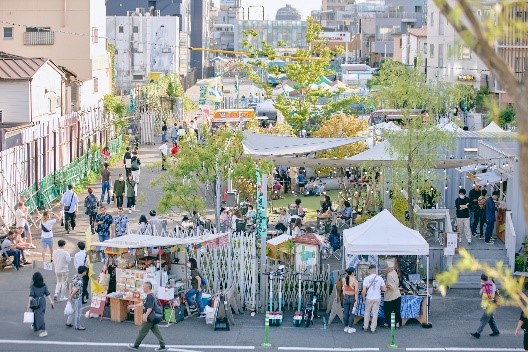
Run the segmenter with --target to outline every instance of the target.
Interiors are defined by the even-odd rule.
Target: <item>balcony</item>
[[[24,32],[24,45],[53,45],[54,43],[54,32],[50,31],[42,31],[40,32]]]

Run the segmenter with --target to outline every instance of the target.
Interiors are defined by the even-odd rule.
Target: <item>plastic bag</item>
[[[34,312],[24,312],[23,323],[29,324],[33,324],[34,322]]]
[[[74,310],[72,305],[70,301],[68,301],[65,307],[64,311],[64,315],[70,315],[74,314]]]

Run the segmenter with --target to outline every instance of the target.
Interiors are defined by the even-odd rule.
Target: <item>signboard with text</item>
[[[445,256],[455,255],[455,251],[458,246],[458,233],[454,232],[452,233],[447,233],[445,238],[445,242],[444,255]]]
[[[320,36],[322,40],[329,42],[331,42],[346,43],[351,41],[351,34],[347,32],[321,32]]]

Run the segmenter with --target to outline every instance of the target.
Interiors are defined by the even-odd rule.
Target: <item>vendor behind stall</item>
[[[197,305],[200,312],[200,317],[205,317],[205,308],[202,299],[202,275],[200,271],[197,266],[197,262],[195,258],[190,258],[188,264],[189,268],[191,271],[191,289],[184,295],[189,305],[190,311],[196,311],[196,307]]]
[[[391,320],[391,313],[394,312],[395,314],[395,321],[396,327],[402,326],[401,313],[400,314],[401,304],[401,295],[399,285],[399,278],[397,273],[394,267],[394,263],[390,262],[385,270],[387,275],[386,282],[386,290],[384,296],[384,312],[385,326],[388,327]]]

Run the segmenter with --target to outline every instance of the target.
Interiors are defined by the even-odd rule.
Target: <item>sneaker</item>
[[[161,347],[157,347],[153,350],[156,351],[167,351],[169,350],[165,347],[163,347],[159,346]]]
[[[477,237],[479,235],[476,233],[472,233],[473,238],[474,237]]]
[[[349,328],[350,327],[345,327],[344,330],[344,332],[347,332],[348,334]]]
[[[30,244],[29,248],[34,249],[36,249],[36,246],[34,244]]]
[[[206,314],[205,313],[201,313],[198,318],[205,318],[206,316]]]
[[[132,212],[131,208],[130,210],[129,208],[128,213],[131,214]]]
[[[468,245],[470,245],[472,241],[470,240],[468,240]]]
[[[477,332],[473,333],[470,334],[470,335],[478,339],[480,338],[480,334]]]
[[[43,330],[43,331],[39,333],[39,337],[44,337],[48,336],[48,334],[46,330]]]
[[[58,299],[57,294],[56,296],[55,294],[53,299],[55,303],[56,301],[57,303]]]
[[[350,333],[355,333],[356,331],[356,329],[350,327],[348,330],[348,333],[352,334]]]
[[[136,352],[139,348],[140,347],[136,347],[134,344],[130,344],[126,347],[128,347],[128,349],[132,350],[136,350]]]
[[[66,301],[69,299],[66,297],[61,297],[59,301],[62,302]]]
[[[484,236],[480,235],[479,238],[481,240],[485,239],[484,238]]]
[[[493,332],[488,336],[496,336],[500,335],[500,332],[498,331],[494,332]]]
[[[491,241],[485,241],[486,244],[494,244],[494,241],[490,240]]]

